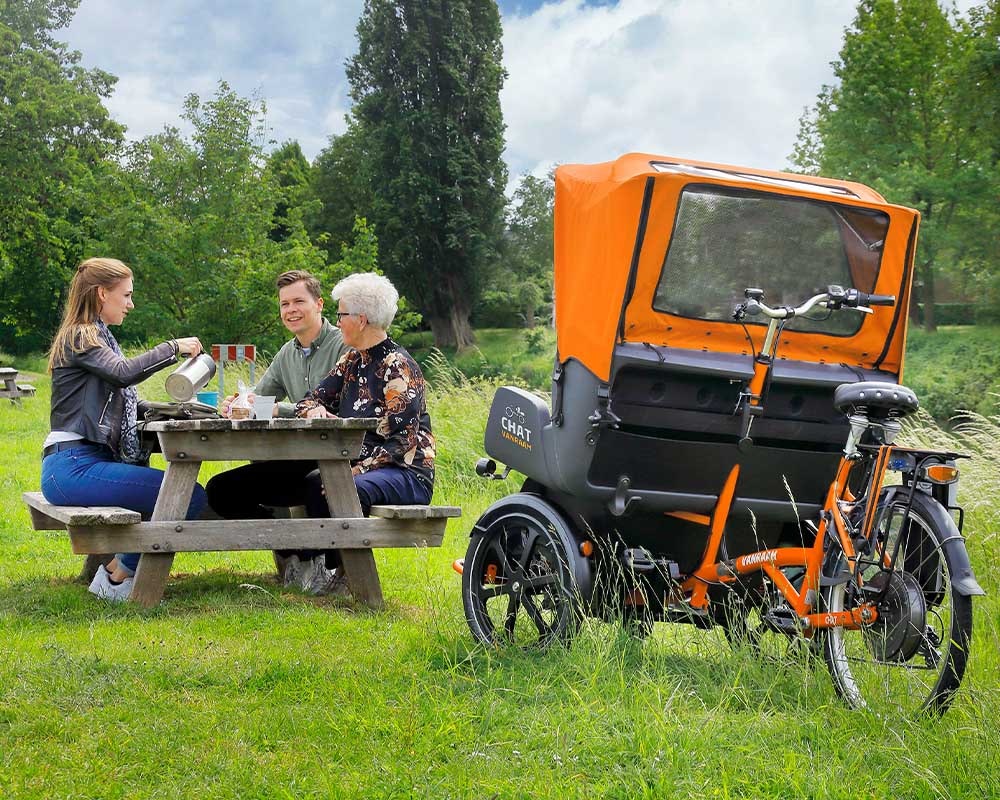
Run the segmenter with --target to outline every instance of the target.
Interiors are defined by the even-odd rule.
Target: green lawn
[[[376,614],[345,601],[311,598],[279,586],[266,553],[180,555],[162,606],[149,611],[97,603],[74,578],[81,564],[61,532],[33,532],[19,493],[38,488],[40,445],[47,429],[49,380],[37,377],[38,395],[18,407],[0,403],[0,500],[5,513],[0,521],[0,798],[172,798],[429,797],[436,798],[887,797],[995,797],[1000,786],[1000,713],[998,463],[989,441],[998,430],[984,421],[981,455],[968,467],[961,483],[973,564],[991,596],[977,601],[972,665],[953,708],[942,720],[886,718],[844,709],[834,694],[824,667],[795,660],[765,662],[729,649],[721,633],[658,624],[652,640],[639,644],[605,624],[587,624],[572,649],[496,655],[474,647],[463,617],[458,578],[449,563],[464,554],[469,528],[485,507],[512,487],[473,476],[491,390],[488,385],[439,385],[430,399],[440,450],[437,502],[462,505],[466,517],[450,522],[443,548],[376,552],[388,606]],[[915,435],[942,436],[927,428]]]

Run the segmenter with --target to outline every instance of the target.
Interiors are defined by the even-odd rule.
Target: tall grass
[[[942,720],[883,718],[876,712],[848,712],[836,698],[823,665],[801,658],[766,660],[730,648],[720,632],[657,624],[652,638],[640,644],[610,625],[587,620],[573,646],[541,652],[490,652],[474,645],[463,617],[458,580],[449,563],[464,554],[471,525],[484,508],[517,485],[479,480],[473,473],[494,384],[469,380],[442,367],[431,370],[430,405],[440,449],[435,502],[462,505],[464,518],[450,522],[442,548],[376,552],[388,608],[376,614],[345,600],[308,597],[278,585],[267,553],[179,555],[162,606],[149,611],[97,603],[74,578],[80,566],[62,532],[33,532],[19,493],[38,486],[40,444],[47,429],[49,380],[37,377],[38,395],[19,406],[0,405],[0,497],[5,513],[0,521],[0,797],[485,797],[995,797],[1000,770],[997,555],[999,418],[980,417],[952,436],[924,420],[906,430],[908,439],[971,451],[960,485],[972,561],[989,596],[977,600],[971,667],[952,709]]]

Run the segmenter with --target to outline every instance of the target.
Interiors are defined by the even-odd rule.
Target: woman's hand
[[[311,408],[305,413],[304,418],[310,419],[315,418],[334,418],[337,416],[331,413],[323,405],[318,405],[312,408]]]
[[[183,338],[179,338],[175,340],[178,347],[178,354],[187,357],[199,355],[203,350],[202,345],[198,337],[187,337]]]

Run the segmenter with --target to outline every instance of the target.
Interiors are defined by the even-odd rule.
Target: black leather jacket
[[[158,371],[178,361],[173,343],[165,342],[133,358],[122,358],[107,346],[96,346],[76,354],[67,346],[60,366],[53,369],[50,421],[51,430],[75,432],[91,442],[107,445],[118,456],[124,403],[123,391],[125,387],[139,383]]]

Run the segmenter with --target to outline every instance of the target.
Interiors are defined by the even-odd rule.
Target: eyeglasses
[[[345,312],[337,311],[336,316],[339,323],[340,319],[346,316],[356,316],[355,312]]]

